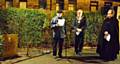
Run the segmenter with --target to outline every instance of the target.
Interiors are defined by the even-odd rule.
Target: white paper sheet
[[[109,43],[111,37],[109,33],[106,37],[106,39]]]
[[[60,26],[64,26],[65,22],[65,19],[58,19],[58,25]]]

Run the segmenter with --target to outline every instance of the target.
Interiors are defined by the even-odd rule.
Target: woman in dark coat
[[[118,21],[114,16],[114,11],[115,10],[112,9],[108,10],[107,16],[103,22],[103,23],[100,34],[99,33],[98,45],[97,49],[97,53],[100,55],[101,59],[109,61],[117,59],[117,54],[119,54],[119,32],[118,25]]]

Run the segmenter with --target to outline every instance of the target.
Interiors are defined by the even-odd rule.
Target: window
[[[13,0],[6,0],[6,7],[12,7],[13,5]]]
[[[93,12],[97,11],[96,6],[91,6],[91,11]]]
[[[56,0],[57,5],[56,6],[58,9],[59,7],[59,10],[64,10],[64,0]],[[57,6],[58,4],[58,7]]]
[[[59,4],[57,2],[56,7],[57,12],[59,9]]]
[[[41,8],[46,9],[47,7],[47,1],[45,0],[39,0],[40,9]]]
[[[104,6],[112,6],[112,2],[106,2],[105,1]]]
[[[112,2],[106,2],[105,1],[104,6],[102,9],[102,13],[103,15],[107,15],[108,10],[111,8],[112,4]]]
[[[75,4],[77,0],[69,0],[69,4]]]
[[[76,8],[76,6],[77,0],[69,0],[69,5],[68,10],[75,10]]]
[[[68,10],[72,10],[73,12],[74,8],[74,5],[73,4],[69,4]]]
[[[21,2],[27,2],[27,0],[18,0]]]
[[[27,0],[20,0],[20,8],[26,8],[27,6]]]
[[[98,1],[90,1],[90,9],[93,13],[94,12],[98,10]]]

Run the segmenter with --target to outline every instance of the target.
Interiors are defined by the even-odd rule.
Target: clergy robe
[[[118,20],[116,18],[112,17],[113,18],[106,18],[103,22],[103,23],[100,34],[99,35],[97,48],[97,52],[100,56],[102,59],[110,61],[108,60],[115,60],[117,58],[117,54],[119,54],[119,33],[118,24]],[[106,32],[107,30],[110,35],[110,41],[108,41],[104,38],[104,34],[105,30]]]

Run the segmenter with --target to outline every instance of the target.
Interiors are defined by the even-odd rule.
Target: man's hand
[[[105,30],[104,34],[104,38],[108,41],[110,41],[111,36],[110,35],[107,30],[106,32]]]
[[[105,31],[104,34],[107,35],[109,34],[108,31]]]
[[[111,35],[109,33],[107,36],[105,34],[104,38],[107,39],[105,40],[109,42],[111,38]]]
[[[104,38],[106,39],[109,33],[107,32],[109,31],[105,31],[104,34]]]
[[[65,38],[68,36],[64,35],[64,39]]]

